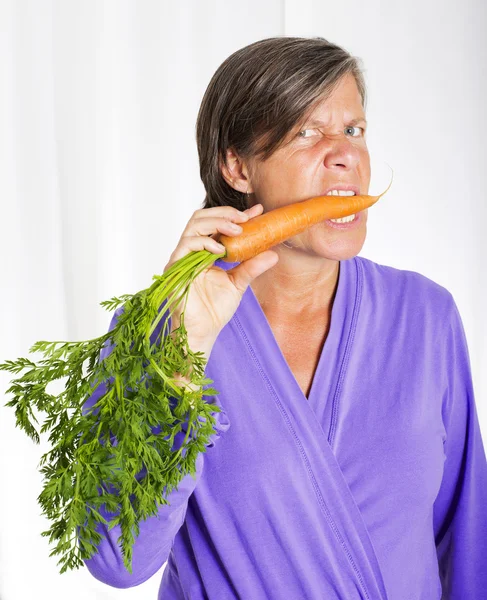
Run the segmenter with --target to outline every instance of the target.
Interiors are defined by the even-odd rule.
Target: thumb
[[[227,274],[235,286],[242,295],[253,280],[260,275],[277,264],[279,257],[278,253],[272,250],[268,250],[258,254],[254,257],[241,263],[237,266],[227,271]]]

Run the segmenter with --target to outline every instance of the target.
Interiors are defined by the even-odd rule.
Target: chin
[[[348,260],[358,255],[362,249],[363,244],[348,244],[341,246],[336,245],[334,246],[321,244],[313,244],[305,249],[294,248],[310,257],[326,259],[332,261],[343,261]]]
[[[335,261],[348,260],[358,255],[363,248],[366,238],[366,220],[354,231],[342,231],[332,230],[323,223],[319,223],[311,227],[308,231],[307,238],[300,243],[293,243],[294,250],[312,256],[324,258]]]
[[[337,261],[343,261],[351,259],[358,255],[363,247],[358,247],[356,248],[351,248],[341,251],[333,251],[335,252],[328,251],[325,253],[320,253],[320,256],[329,260]]]
[[[323,231],[319,232],[310,239],[310,249],[318,256],[332,260],[348,260],[358,255],[363,248],[366,238],[366,230],[361,228],[353,233],[337,233],[331,234],[328,232],[323,236]]]

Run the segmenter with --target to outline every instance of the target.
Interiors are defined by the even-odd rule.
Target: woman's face
[[[347,73],[327,100],[318,104],[306,124],[300,131],[293,131],[284,145],[280,148],[265,162],[253,161],[248,190],[254,193],[252,204],[262,203],[265,212],[292,203],[325,194],[327,190],[345,183],[357,186],[357,193],[368,194],[370,179],[370,159],[365,138],[366,123],[360,95],[353,76]],[[357,255],[363,246],[366,235],[367,209],[357,215],[359,219],[352,227],[340,229],[334,227],[326,220],[310,227],[305,231],[287,240],[286,245],[307,253],[335,260],[345,260]],[[280,244],[274,249],[282,249]]]

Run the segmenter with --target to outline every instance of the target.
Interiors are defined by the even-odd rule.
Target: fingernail
[[[233,231],[238,232],[242,231],[242,227],[234,223],[229,223],[230,227]]]

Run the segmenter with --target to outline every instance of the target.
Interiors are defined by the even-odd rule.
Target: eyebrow
[[[309,120],[304,124],[307,126],[322,126],[327,125],[323,122],[318,120]],[[358,123],[362,122],[366,124],[367,126],[367,121],[366,119],[362,117],[358,117],[348,121],[348,124],[352,125],[356,125]]]

